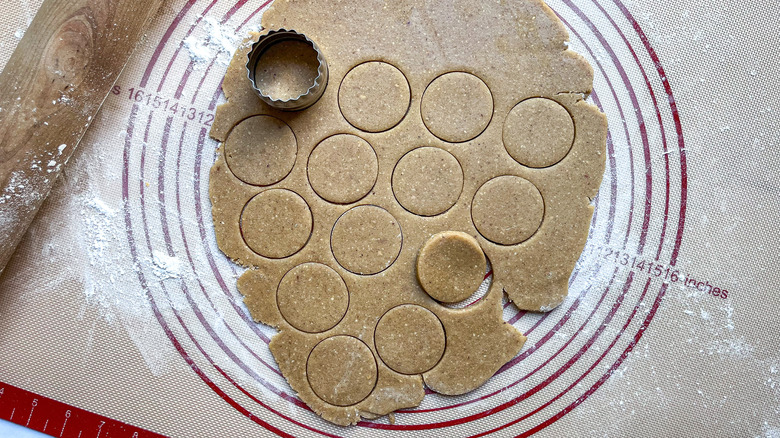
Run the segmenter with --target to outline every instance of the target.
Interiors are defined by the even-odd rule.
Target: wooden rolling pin
[[[62,167],[71,156],[141,38],[144,30],[156,13],[163,0],[45,0],[0,75],[0,274],[4,269],[15,249],[52,187]]]

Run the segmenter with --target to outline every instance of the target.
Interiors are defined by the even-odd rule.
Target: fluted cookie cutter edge
[[[263,101],[272,107],[286,111],[297,111],[305,109],[317,102],[324,92],[327,86],[329,74],[327,62],[322,52],[315,42],[303,34],[291,29],[280,28],[269,30],[253,43],[249,52],[246,67],[249,79],[255,91]],[[296,97],[288,99],[278,99],[266,93],[257,86],[255,70],[258,62],[267,49],[273,45],[285,41],[303,41],[311,45],[317,56],[318,64],[317,75],[313,83],[306,92]]]

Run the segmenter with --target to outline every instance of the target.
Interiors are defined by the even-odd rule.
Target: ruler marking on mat
[[[105,438],[111,437],[144,438],[153,438],[163,436],[156,433],[67,404],[5,383],[0,381],[0,418],[5,418],[12,423],[53,436],[63,438],[80,438],[82,434],[86,437]],[[50,430],[48,426],[50,422],[54,425]],[[62,424],[58,431],[55,425]]]
[[[32,418],[35,408],[36,407],[38,403],[38,399],[36,398],[35,400],[34,398],[31,404],[31,408],[25,427],[29,427],[29,424]]]

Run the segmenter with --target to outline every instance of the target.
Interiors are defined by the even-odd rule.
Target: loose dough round
[[[483,132],[492,118],[493,108],[493,102],[492,95],[487,85],[479,78],[471,74],[463,72],[451,72],[438,77],[430,84],[423,95],[421,111],[423,120],[428,129],[436,136],[445,141],[456,143],[469,141]]]
[[[367,397],[374,389],[377,379],[377,365],[373,354],[369,348],[360,340],[351,336],[340,335],[325,339],[314,347],[308,359],[306,366],[306,371],[309,383],[316,395],[326,402],[338,406],[349,406],[358,403]]]
[[[288,323],[299,330],[310,333],[317,333],[326,331],[334,327],[342,319],[346,312],[349,304],[349,294],[346,286],[340,275],[330,267],[319,263],[304,263],[290,270],[283,278],[277,290],[277,304],[281,314]]]
[[[533,98],[521,102],[512,109],[506,118],[503,130],[503,141],[507,151],[515,160],[524,165],[536,168],[549,167],[559,162],[567,155],[573,144],[575,135],[575,126],[570,114],[564,107],[552,100],[544,98]]]
[[[260,193],[251,199],[245,207],[241,215],[240,224],[241,232],[245,242],[253,251],[262,256],[277,259],[289,257],[302,249],[308,240],[312,230],[313,221],[311,212],[305,200],[296,193],[286,189],[272,189]]]
[[[282,180],[290,173],[296,161],[297,149],[296,139],[290,127],[283,121],[271,116],[262,115],[247,118],[234,127],[225,143],[225,150],[226,160],[230,169],[234,175],[245,183],[257,186],[269,186]]]
[[[455,205],[462,191],[463,185],[463,171],[457,159],[450,153],[441,149],[432,147],[424,147],[413,150],[400,159],[394,170],[392,180],[393,191],[400,204],[410,212],[423,216],[433,216],[443,213]]]
[[[263,94],[277,100],[285,101],[297,98],[306,93],[313,86],[318,75],[319,62],[316,51],[310,43],[302,41],[287,40],[276,43],[267,48],[259,59],[255,68],[255,82]]]
[[[331,237],[331,245],[334,256],[341,266],[354,273],[364,275],[370,275],[378,273],[388,268],[399,255],[402,244],[402,231],[396,219],[387,211],[377,206],[358,206],[344,213],[335,224]]]
[[[420,284],[431,297],[438,301],[446,303],[456,303],[464,300],[473,294],[479,287],[485,278],[486,266],[486,257],[478,242],[474,237],[462,232],[449,231],[440,233],[433,236],[427,241],[420,251],[417,261],[417,273]]]
[[[308,164],[308,177],[313,189],[324,199],[333,203],[346,204],[356,202],[368,194],[376,182],[378,169],[377,157],[371,145],[360,137],[347,134],[340,134],[328,138],[319,143],[310,156]]]
[[[402,305],[392,309],[382,316],[375,330],[375,344],[378,354],[383,362],[393,370],[402,374],[420,374],[428,371],[436,365],[444,354],[446,343],[444,329],[441,322],[435,314],[421,306],[413,305]]]
[[[502,245],[514,245],[525,241],[535,233],[541,224],[544,216],[544,202],[541,194],[534,184],[523,178],[516,176],[500,176],[485,183],[478,191],[473,201],[472,208],[472,218],[479,233],[489,240]]]
[[[373,61],[361,64],[355,67],[345,76],[339,91],[339,105],[342,113],[349,123],[361,130],[369,132],[380,132],[390,129],[399,123],[407,113],[410,103],[410,89],[406,78],[400,70],[390,64],[383,62]]]

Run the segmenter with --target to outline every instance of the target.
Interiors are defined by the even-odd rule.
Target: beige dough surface
[[[464,232],[448,231],[433,235],[424,245],[420,251],[417,262],[417,269],[418,281],[428,295],[438,301],[446,303],[456,303],[464,300],[471,296],[479,287],[483,281],[486,268],[486,258],[477,240]]]
[[[237,281],[253,319],[279,329],[269,345],[279,368],[299,397],[325,419],[343,426],[421,404],[425,386],[441,394],[456,395],[476,389],[521,350],[526,337],[502,319],[502,291],[520,310],[551,311],[567,296],[568,280],[586,241],[592,213],[591,202],[603,178],[607,126],[605,116],[584,100],[592,89],[593,72],[583,57],[567,49],[567,32],[551,10],[538,0],[503,2],[276,0],[262,18],[263,29],[295,29],[315,41],[327,59],[331,77],[318,103],[300,112],[282,112],[265,105],[251,88],[245,69],[248,44],[238,50],[222,83],[227,102],[219,107],[210,135],[222,142],[210,175],[210,197],[218,246],[228,257],[248,269]],[[484,274],[485,260],[491,263],[494,278],[486,295],[476,303],[458,310],[442,303],[464,298]]]
[[[322,198],[333,203],[346,204],[352,203],[366,196],[375,184],[378,172],[378,165],[376,155],[370,144],[358,136],[343,134],[339,134],[325,139],[316,147],[309,158],[308,165],[308,175],[311,186]]]

